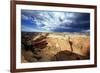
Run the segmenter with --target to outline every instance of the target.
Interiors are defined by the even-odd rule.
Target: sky
[[[88,13],[70,12],[64,11],[50,11],[44,10],[46,11],[42,10],[26,10],[22,9],[21,12],[21,31],[24,32],[89,32],[90,30],[90,14]]]

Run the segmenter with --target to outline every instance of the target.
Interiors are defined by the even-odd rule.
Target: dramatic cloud
[[[82,32],[89,31],[90,27],[90,15],[89,13],[85,13],[69,12],[64,12],[58,11],[60,12],[56,11],[41,11],[37,10],[39,11],[35,10],[21,10],[21,19],[22,31],[31,32],[37,32],[35,31],[40,32]]]

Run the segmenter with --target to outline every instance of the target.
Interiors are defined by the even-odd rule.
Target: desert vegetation
[[[90,57],[90,38],[89,34],[85,33],[52,33],[36,32],[38,33],[34,32],[22,32],[21,37],[21,61],[22,63],[33,62],[38,62],[57,61],[72,60],[82,60],[89,59]]]

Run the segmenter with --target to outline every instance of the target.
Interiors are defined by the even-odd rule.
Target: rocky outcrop
[[[55,33],[57,34],[53,33],[41,33],[37,34],[35,33],[31,34],[33,33],[28,34],[30,33],[26,34],[24,34],[26,33],[22,34],[24,38],[22,38],[22,57],[21,59],[22,63],[31,62],[38,62],[51,61],[55,61],[70,60],[78,60],[89,59],[90,47],[90,40],[89,35],[73,34],[64,34],[60,33],[60,34]]]
[[[72,60],[82,60],[87,59],[87,57],[74,53],[71,52],[66,50],[67,51],[61,51],[57,53],[57,54],[53,56],[51,60],[54,61],[59,61]]]

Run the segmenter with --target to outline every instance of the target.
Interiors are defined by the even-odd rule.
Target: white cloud
[[[75,22],[75,18],[79,16],[75,13],[67,12],[59,12],[45,11],[38,11],[28,10],[30,11],[26,10],[26,13],[30,15],[26,16],[22,14],[22,17],[27,20],[27,19],[31,19],[31,20],[33,23],[34,26],[34,21],[36,23],[37,27],[36,29],[50,31],[52,31],[58,28],[68,29],[72,27],[65,27],[65,25],[69,25],[67,26],[72,25],[73,22]],[[32,30],[33,32],[33,28],[32,27],[28,30]],[[27,29],[29,28],[24,27]]]
[[[23,14],[21,15],[22,19],[27,20],[29,19],[29,17]]]
[[[41,32],[41,30],[40,29],[36,29],[32,27],[28,27],[28,26],[23,25],[21,26],[22,30],[21,28],[22,31],[31,32]]]
[[[87,33],[91,31],[89,29],[87,30],[83,30],[80,32],[87,32]]]
[[[42,17],[40,18],[43,18],[43,20],[38,20],[38,18],[35,19],[36,22],[38,26],[40,26],[42,28],[46,30],[50,30],[48,31],[53,30],[57,28],[60,28],[62,26],[63,28],[64,25],[69,25],[74,21],[68,18],[73,18],[74,17],[75,19],[75,14],[73,13],[67,13],[61,12],[63,13],[57,12],[50,12],[52,13],[48,12],[50,13],[46,12],[41,12],[38,14]],[[41,26],[41,24],[44,24],[44,26],[42,27]],[[66,23],[67,23],[68,24],[66,24]]]

